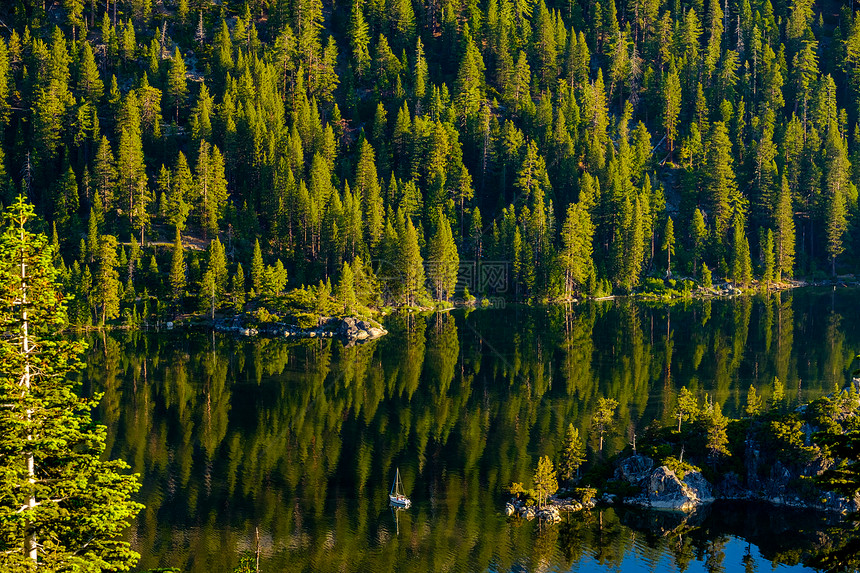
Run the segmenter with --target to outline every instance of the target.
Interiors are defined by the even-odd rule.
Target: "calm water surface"
[[[609,439],[609,452],[622,449],[632,434],[656,418],[668,423],[681,385],[715,397],[728,415],[741,411],[750,384],[769,397],[775,375],[785,383],[789,400],[807,401],[845,382],[851,359],[860,349],[860,291],[805,289],[768,297],[696,302],[668,307],[618,301],[539,309],[517,307],[388,319],[389,336],[354,348],[332,340],[241,339],[203,332],[111,333],[92,337],[84,388],[106,393],[97,416],[108,425],[110,455],[125,458],[142,477],[141,501],[146,505],[128,536],[142,556],[139,568],[176,567],[185,572],[229,571],[259,547],[261,571],[731,571],[802,570],[828,542],[832,518],[752,506],[715,505],[690,517],[611,509],[573,516],[555,528],[503,517],[504,488],[514,481],[529,482],[539,455],[556,455],[569,422],[586,432],[598,396],[619,400],[618,431]],[[414,506],[394,514],[386,495],[397,466]]]

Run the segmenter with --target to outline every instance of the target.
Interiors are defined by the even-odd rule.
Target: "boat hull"
[[[404,496],[389,495],[389,499],[391,504],[399,507],[410,507],[411,503],[409,499]]]

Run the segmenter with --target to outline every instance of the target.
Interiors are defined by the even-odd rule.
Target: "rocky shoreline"
[[[269,322],[254,326],[242,316],[235,316],[215,320],[212,325],[215,331],[245,336],[253,336],[260,335],[272,337],[297,338],[340,338],[348,344],[362,343],[377,339],[389,333],[377,321],[352,317],[320,317],[316,326],[309,328],[302,328],[297,325],[284,322]]]
[[[562,520],[561,516],[562,512],[569,513],[593,509],[598,504],[592,499],[581,502],[568,498],[557,496],[548,496],[546,505],[540,508],[533,505],[529,506],[525,501],[518,499],[514,499],[507,503],[505,509],[505,513],[507,517],[519,516],[521,518],[528,520],[532,520],[536,518],[551,523],[556,523]]]
[[[597,499],[575,501],[563,490],[548,497],[544,507],[529,506],[523,499],[515,498],[506,504],[505,512],[508,517],[518,516],[528,520],[538,518],[553,524],[562,520],[561,514],[591,509],[599,505],[624,505],[648,509],[690,513],[717,500],[765,502],[776,505],[834,513],[844,515],[860,511],[860,494],[852,499],[827,491],[817,489],[804,492],[797,486],[800,476],[796,470],[777,461],[770,469],[769,476],[752,478],[745,487],[740,477],[732,471],[722,475],[716,485],[709,482],[700,471],[686,471],[680,475],[665,465],[657,466],[652,458],[636,453],[617,462],[614,477],[607,483],[621,484],[638,492],[627,496],[605,493]],[[747,467],[757,475],[757,467]],[[814,474],[819,468],[808,468]]]
[[[800,485],[805,474],[816,475],[816,470],[799,472],[778,461],[772,465],[767,475],[763,477],[748,475],[747,485],[743,485],[741,478],[734,471],[722,475],[716,484],[712,484],[698,471],[686,472],[680,476],[666,466],[655,467],[654,460],[645,455],[635,454],[619,462],[614,479],[640,489],[641,493],[623,499],[621,503],[647,508],[690,512],[700,506],[717,500],[750,501],[760,501],[784,506],[845,514],[860,511],[860,496],[850,498],[816,488],[804,490]]]

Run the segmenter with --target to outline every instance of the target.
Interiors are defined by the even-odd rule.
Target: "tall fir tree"
[[[95,279],[96,300],[99,308],[99,324],[104,325],[105,321],[115,318],[119,315],[120,305],[120,291],[121,285],[118,271],[117,246],[116,238],[111,235],[105,235],[101,238],[98,250],[98,264]]]
[[[405,304],[412,307],[421,300],[424,290],[425,274],[416,230],[412,223],[411,219],[407,218],[405,224],[402,237],[399,242],[400,246],[400,253],[398,258],[402,267],[402,276],[403,290],[405,297]]]
[[[265,269],[262,257],[261,247],[260,246],[258,238],[255,242],[252,255],[250,271],[251,283],[253,291],[258,294],[262,291]]]
[[[744,286],[749,286],[752,280],[752,267],[749,243],[745,233],[743,220],[741,216],[736,216],[735,219],[732,243],[732,279],[737,285]]]
[[[140,487],[136,477],[125,473],[129,467],[124,462],[105,459],[105,427],[94,423],[90,416],[99,399],[81,398],[73,374],[83,367],[80,357],[86,344],[60,334],[68,324],[66,298],[60,294],[57,273],[51,260],[52,253],[46,237],[31,232],[35,209],[20,197],[6,210],[0,244],[0,328],[13,335],[0,337],[0,404],[0,454],[4,460],[0,480],[0,518],[6,524],[0,532],[4,566],[10,570],[129,569],[140,557],[120,535],[143,506],[130,500]]]
[[[437,300],[448,300],[456,285],[459,265],[459,257],[449,221],[439,212],[437,228],[428,245],[428,277],[432,284]]]
[[[181,309],[187,285],[187,269],[185,256],[180,229],[177,227],[175,233],[175,238],[172,251],[170,273],[169,277],[170,297],[173,303],[177,309]]]

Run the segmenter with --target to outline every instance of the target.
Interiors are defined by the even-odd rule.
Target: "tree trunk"
[[[29,394],[31,386],[31,377],[29,361],[30,348],[28,322],[27,303],[26,262],[25,255],[22,249],[21,256],[21,283],[22,297],[21,301],[22,315],[22,349],[24,357],[24,373],[22,379],[25,393]],[[35,464],[34,455],[31,451],[27,457],[27,474],[30,487],[30,493],[27,506],[30,511],[36,508],[35,489]],[[24,549],[30,559],[37,563],[38,559],[38,552],[35,534],[30,528],[29,521],[27,525],[28,533],[24,540],[25,545]],[[24,243],[25,235],[22,221],[20,229],[20,236],[22,248]],[[28,426],[33,412],[27,408],[26,415]],[[28,432],[27,441],[32,442],[34,437]]]

